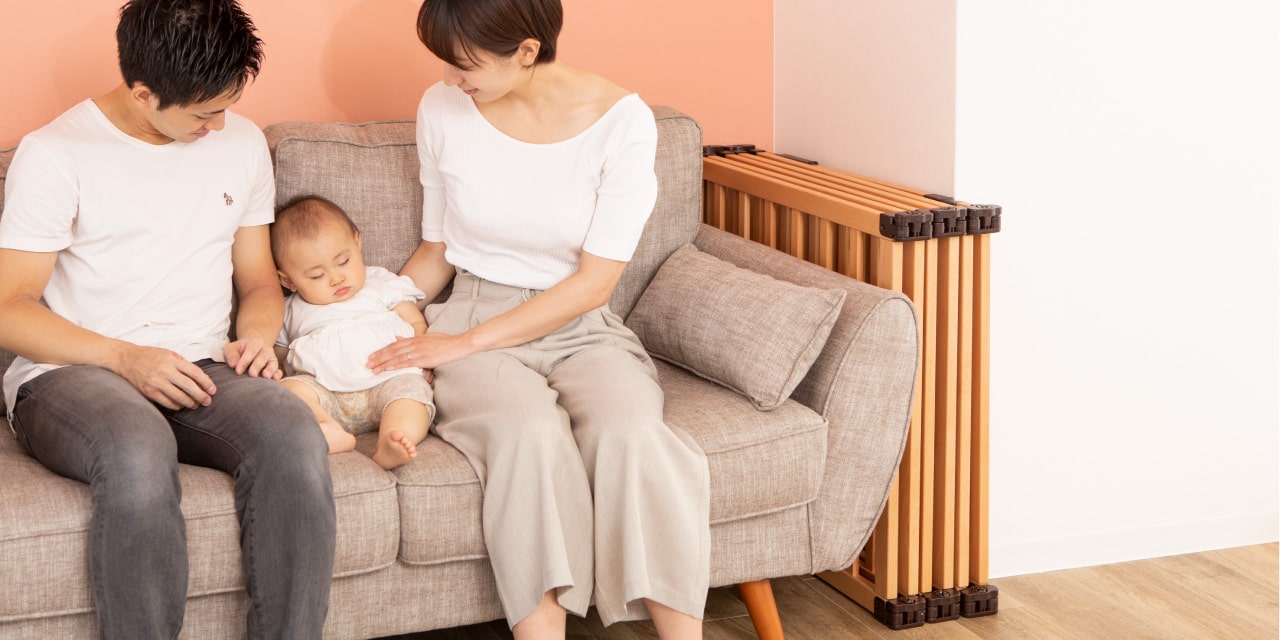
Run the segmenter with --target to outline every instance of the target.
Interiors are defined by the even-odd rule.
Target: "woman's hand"
[[[428,333],[414,338],[397,338],[395,342],[371,354],[366,366],[375,374],[385,371],[413,367],[420,367],[427,371],[470,354],[476,350],[465,336],[436,333]]]

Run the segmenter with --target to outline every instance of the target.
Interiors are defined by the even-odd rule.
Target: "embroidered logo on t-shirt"
[[[232,206],[234,202],[232,196],[224,192],[223,196],[225,201],[226,206]]]

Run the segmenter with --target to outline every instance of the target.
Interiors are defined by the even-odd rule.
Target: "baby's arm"
[[[413,301],[405,301],[396,305],[393,309],[401,319],[412,326],[414,331],[414,336],[419,336],[425,334],[427,329],[427,325],[423,313]]]
[[[285,363],[286,363],[289,351],[288,347],[280,344],[275,344],[273,347],[282,372],[285,368]],[[286,374],[292,374],[291,370],[290,372],[286,372]]]

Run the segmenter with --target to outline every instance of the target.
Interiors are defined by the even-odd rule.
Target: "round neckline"
[[[503,131],[495,125],[481,112],[473,99],[455,87],[451,88],[457,90],[463,97],[475,116],[479,118],[492,132],[511,142],[534,147],[551,147],[571,143],[585,136],[598,127],[625,102],[634,97],[638,99],[638,94],[634,92],[625,95],[616,101],[594,121],[580,132],[562,140],[543,143],[531,142],[519,139]]]
[[[85,101],[91,106],[91,111],[106,127],[114,136],[140,148],[162,150],[178,148],[174,145],[187,144],[174,139],[162,144],[153,144],[130,135],[118,127],[106,114],[93,98]]]

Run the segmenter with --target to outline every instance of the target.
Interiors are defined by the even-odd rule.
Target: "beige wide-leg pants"
[[[546,592],[554,589],[563,608],[581,617],[593,601],[604,624],[647,617],[644,598],[701,619],[709,582],[709,477],[705,455],[688,435],[662,422],[663,397],[653,364],[632,332],[606,306],[580,316],[553,334],[518,347],[474,354],[436,369],[437,434],[466,455],[479,476],[484,490],[483,529],[501,600],[511,627],[533,612]],[[510,309],[539,292],[492,283],[460,271],[448,302],[427,307],[429,331],[456,334]]]

